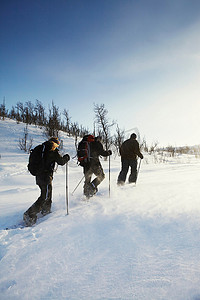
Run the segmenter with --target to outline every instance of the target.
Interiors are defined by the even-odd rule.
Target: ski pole
[[[110,154],[109,156],[109,198],[110,196]]]
[[[72,194],[73,195],[76,190],[84,178],[85,176],[82,177],[82,178],[73,191]]]
[[[69,202],[68,187],[68,163],[66,163],[66,200],[67,212],[67,216],[69,213]]]
[[[142,159],[140,158],[139,166],[138,167],[136,181],[137,181],[140,168]],[[136,185],[136,182],[135,183]]]

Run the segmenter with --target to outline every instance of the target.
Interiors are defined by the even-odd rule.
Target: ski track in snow
[[[36,200],[39,194],[39,190],[35,183],[35,179],[28,173],[26,168],[28,156],[17,149],[16,145],[23,132],[24,124],[16,124],[13,120],[0,121],[0,138],[5,141],[4,145],[5,149],[1,149],[0,187],[0,300],[38,299],[42,300],[53,299],[143,299],[200,300],[200,240],[199,236],[200,226],[200,164],[199,160],[187,157],[181,162],[172,161],[167,164],[148,164],[142,163],[137,186],[127,184],[121,187],[116,186],[117,177],[120,170],[120,160],[116,157],[111,159],[111,192],[109,198],[108,187],[108,162],[102,160],[106,178],[99,187],[98,194],[89,200],[85,200],[82,194],[82,182],[72,196],[72,192],[82,177],[82,168],[77,166],[75,160],[69,161],[69,215],[66,214],[65,181],[65,167],[59,167],[54,177],[53,186],[53,205],[51,214],[38,220],[36,226],[6,230],[5,228],[19,223],[25,210]],[[64,151],[74,156],[74,141],[63,133]],[[34,137],[35,145],[43,141],[41,129],[29,125],[29,133]]]

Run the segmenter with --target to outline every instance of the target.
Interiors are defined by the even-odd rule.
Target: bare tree
[[[146,138],[144,136],[142,140],[140,143],[140,147],[143,151],[148,153],[149,149],[148,145],[147,144]]]
[[[24,112],[24,119],[25,123],[30,124],[34,123],[33,122],[34,116],[34,106],[31,101],[29,101],[25,103]]]
[[[103,136],[102,137],[105,144],[105,147],[107,151],[112,142],[112,140],[110,136],[110,129],[115,123],[114,121],[110,124],[107,116],[108,112],[105,108],[104,104],[98,105],[99,104],[94,104],[95,119],[96,119],[98,126],[99,133],[102,133]]]
[[[46,124],[45,109],[42,104],[39,100],[36,100],[36,103],[34,109],[35,114],[34,119],[34,123],[40,125],[38,126],[42,126]]]
[[[16,113],[15,108],[13,105],[8,115],[9,118],[12,119],[16,119]]]
[[[60,123],[60,117],[59,108],[55,106],[53,101],[52,100],[52,105],[50,109],[49,107],[49,113],[48,120],[46,124],[45,133],[47,137],[53,137],[51,136],[59,137]]]
[[[121,146],[125,139],[125,131],[120,129],[117,123],[116,134],[114,135],[113,142],[113,143],[116,148],[118,153],[119,153],[119,150]]]
[[[16,118],[17,122],[24,122],[24,106],[22,102],[17,102],[16,107],[17,111]]]
[[[0,119],[2,116],[3,121],[7,115],[7,112],[5,104],[5,98],[4,96],[3,104],[0,105]]]
[[[156,142],[153,142],[149,149],[149,153],[151,156],[151,154],[156,152],[157,150],[158,144],[157,140]]]
[[[66,122],[65,129],[66,131],[69,135],[70,137],[70,124],[71,116],[70,118],[68,110],[64,109],[63,114],[65,118]]]
[[[24,150],[22,151],[27,152],[29,153],[31,148],[33,144],[33,141],[32,137],[28,143],[28,126],[26,123],[26,127],[24,129],[24,135],[22,139],[19,139],[19,146],[20,150]]]

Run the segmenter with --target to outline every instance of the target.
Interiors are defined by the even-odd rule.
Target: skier
[[[62,165],[66,164],[70,159],[70,155],[66,154],[62,157],[59,153],[57,149],[60,143],[57,137],[53,137],[46,141],[43,145],[45,146],[44,155],[44,161],[42,169],[38,175],[36,175],[36,183],[39,187],[41,191],[41,195],[33,205],[24,213],[23,217],[24,223],[25,221],[26,226],[30,226],[36,223],[37,219],[37,214],[40,213],[44,216],[51,212],[52,196],[52,185],[53,175],[55,164]]]
[[[137,136],[134,132],[133,134],[131,134],[130,138],[123,142],[122,146],[120,147],[121,163],[121,170],[118,177],[118,182],[117,180],[118,185],[122,185],[125,183],[127,174],[130,166],[131,172],[129,178],[129,183],[135,183],[137,178],[137,156],[139,156],[143,160],[143,156],[141,152],[140,153],[139,144],[137,140],[136,141]]]
[[[93,195],[98,191],[97,186],[104,180],[105,176],[102,166],[99,160],[99,156],[107,157],[108,156],[112,155],[112,150],[107,150],[109,151],[104,150],[103,146],[101,142],[101,137],[95,137],[94,141],[90,143],[90,157],[88,161],[83,165],[83,170],[85,178],[84,187],[83,186],[84,194],[87,198],[94,196]],[[96,177],[91,183],[91,180],[93,173]]]

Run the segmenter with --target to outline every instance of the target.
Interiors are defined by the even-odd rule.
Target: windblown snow
[[[68,168],[69,174],[69,215],[66,214],[66,168],[59,166],[54,175],[53,188],[53,205],[51,214],[38,220],[36,226],[6,230],[6,228],[18,223],[22,218],[23,212],[39,197],[39,189],[35,183],[35,178],[28,173],[27,169],[28,155],[18,148],[19,139],[23,137],[24,124],[18,124],[14,121],[6,119],[0,122],[0,138],[1,142],[0,157],[0,300],[10,300],[85,299],[89,300],[104,299],[151,299],[184,300],[189,299],[196,300],[200,299],[200,160],[190,155],[181,156],[177,159],[170,158],[166,163],[151,164],[151,159],[144,154],[145,158],[142,162],[137,184],[136,186],[127,184],[121,188],[116,185],[117,177],[120,170],[120,158],[114,154],[111,158],[110,181],[110,197],[109,193],[109,170],[108,161],[101,160],[106,175],[105,179],[99,187],[99,192],[87,202],[83,197],[82,192],[83,180],[72,196],[74,189],[83,177],[82,168],[78,166],[74,157],[76,153],[74,139],[63,132],[61,135],[64,145],[63,153],[69,153],[71,157]],[[29,126],[28,131],[34,146],[45,140],[42,129],[34,126]]]

